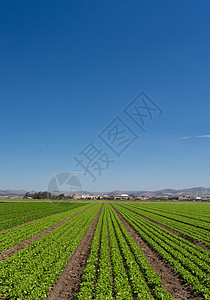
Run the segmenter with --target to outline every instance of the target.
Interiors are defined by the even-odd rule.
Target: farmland
[[[210,205],[206,203],[116,203],[61,203],[57,204],[49,203],[0,203],[0,299],[75,299],[79,300],[88,299],[158,299],[210,299]]]

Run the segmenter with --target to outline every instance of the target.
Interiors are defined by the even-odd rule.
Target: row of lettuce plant
[[[0,220],[8,219],[10,218],[22,216],[23,214],[26,215],[31,214],[31,212],[38,212],[42,211],[46,209],[50,209],[54,207],[55,209],[55,205],[51,203],[46,203],[22,202],[15,202],[11,203],[0,203]]]
[[[210,230],[210,223],[206,221],[201,220],[197,218],[195,219],[189,216],[182,215],[168,211],[160,211],[151,207],[147,209],[144,207],[139,207],[139,209],[150,213],[173,221],[183,223],[192,226],[196,226],[196,227],[208,230]],[[130,205],[128,206],[135,207],[135,205],[134,205]]]
[[[149,223],[142,222],[142,218],[134,213],[123,208],[118,205],[114,205],[121,214],[134,228],[145,241],[163,258],[174,267],[177,272],[184,280],[187,284],[191,286],[196,294],[202,296],[206,299],[209,299],[210,296],[209,283],[210,278],[208,274],[203,271],[198,269],[196,265],[183,255],[181,253],[182,248],[180,245],[179,251],[174,249],[170,244],[170,241],[165,238],[163,240],[160,232],[157,231],[158,227],[157,225],[156,229],[152,229],[151,222],[147,221]]]
[[[168,291],[163,288],[163,284],[161,280],[160,275],[156,273],[144,255],[142,251],[138,246],[130,235],[127,230],[123,224],[120,220],[116,213],[112,211],[113,216],[117,222],[120,229],[121,230],[124,237],[134,256],[140,268],[140,269],[144,276],[146,280],[147,284],[152,291],[153,296],[154,295],[155,299],[161,300],[162,299],[173,299],[171,295]]]
[[[34,242],[27,247],[23,249],[18,251],[0,263],[0,284],[2,284],[7,278],[12,277],[12,276],[17,270],[21,270],[24,266],[27,267],[29,266],[25,264],[26,260],[28,262],[35,257],[37,257],[43,252],[43,246],[45,251],[46,249],[54,243],[55,245],[59,238],[63,238],[65,234],[69,235],[68,234],[77,227],[80,223],[78,222],[79,218],[77,215],[75,218],[69,220],[69,221],[55,229],[38,240]]]
[[[209,222],[205,220],[201,220],[199,217],[195,218],[178,213],[174,213],[173,211],[166,211],[158,209],[155,208],[157,207],[149,206],[151,207],[146,207],[138,205],[129,204],[126,206],[130,207],[134,207],[134,208],[144,212],[146,213],[150,213],[152,217],[153,214],[160,217],[174,221],[178,223],[180,222],[181,223],[191,226],[195,226],[202,229],[206,230],[210,230],[210,224]]]
[[[48,208],[37,211],[30,210],[28,213],[24,212],[22,212],[22,214],[18,216],[16,214],[12,215],[7,215],[1,216],[0,220],[0,231],[28,222],[34,220],[48,216],[59,213],[82,206],[81,204],[73,204],[67,208],[63,209],[55,205],[54,204],[52,208],[51,206]]]
[[[109,210],[107,217],[108,228],[109,236],[110,252],[112,267],[113,283],[113,287],[114,299],[120,300],[123,299],[132,300],[133,296],[131,286],[129,280],[128,274],[127,274],[122,255],[120,248],[119,248],[111,218],[110,212]]]
[[[11,256],[8,260],[3,261],[0,265],[3,271],[0,274],[1,285],[0,286],[0,297],[5,297],[9,299],[44,299],[49,292],[49,287],[53,285],[59,277],[71,254],[80,243],[87,231],[94,218],[98,212],[101,204],[99,204],[82,213],[82,216],[77,216],[50,233],[38,242],[33,243],[28,247]]]
[[[112,294],[112,287],[111,274],[112,274],[110,258],[109,251],[108,235],[107,220],[107,209],[106,205],[104,205],[104,209],[103,222],[101,236],[101,243],[100,247],[99,260],[97,271],[97,280],[95,285],[94,294],[94,300],[105,299],[109,300],[113,299]]]
[[[137,204],[135,203],[134,207],[138,207],[141,208],[146,209],[152,212],[156,212],[165,214],[168,213],[172,214],[174,216],[181,216],[185,218],[188,218],[188,221],[196,220],[205,222],[210,223],[210,209],[208,213],[208,207],[205,203],[203,207],[207,209],[207,211],[205,215],[199,212],[199,206],[203,205],[201,204],[192,204],[190,205],[177,203],[173,205],[169,203],[159,203],[141,204]],[[185,209],[187,205],[187,212]]]
[[[151,266],[124,226],[111,207],[106,203],[103,208],[103,212],[100,218],[92,241],[90,255],[87,261],[86,267],[83,273],[79,291],[76,296],[77,300],[86,299],[133,299],[133,295],[137,299],[155,299],[159,300],[166,299],[173,299],[169,292],[163,288],[163,284],[158,274],[156,274]],[[109,253],[111,258],[111,267],[110,264]],[[111,282],[111,273],[112,277],[113,282]]]
[[[77,300],[90,299],[121,299],[119,300],[128,299],[133,299],[131,288],[128,279],[116,238],[110,217],[107,204],[104,204],[103,211],[98,223],[92,242],[90,255],[87,261],[86,267],[83,273],[79,291],[76,297]]]
[[[88,208],[93,205],[92,204],[88,204],[81,207],[78,207],[69,211],[57,214],[52,216],[46,217],[40,220],[37,220],[31,223],[26,224],[19,227],[13,228],[4,232],[0,233],[0,253],[1,253],[10,248],[36,235],[46,230],[60,222],[66,219],[75,215],[76,214],[81,212],[87,208]]]
[[[180,221],[177,221],[155,214],[155,212],[152,213],[148,211],[143,210],[133,206],[127,205],[123,205],[123,206],[135,211],[136,212],[146,217],[172,229],[185,235],[198,241],[199,241],[208,246],[210,246],[210,231],[191,225],[187,224],[181,222],[181,218],[180,216]]]
[[[87,299],[88,300],[93,299],[94,290],[94,286],[96,277],[96,270],[98,263],[98,256],[100,247],[101,239],[101,234],[102,224],[103,220],[104,208],[103,208],[96,227],[91,245],[90,254],[88,259],[86,263],[86,266],[81,279],[81,282],[79,291],[76,296],[76,299],[79,300]]]
[[[182,239],[184,242],[184,239],[179,238],[179,242],[177,244],[177,238],[174,234],[170,233],[154,224],[142,218],[135,215],[134,217],[138,220],[140,220],[141,224],[144,224],[144,228],[146,228],[152,233],[150,234],[154,234],[159,237],[158,238],[163,244],[166,240],[167,241],[167,245],[170,245],[175,251],[173,251],[173,255],[180,260],[184,264],[186,268],[190,270],[190,271],[193,270],[193,274],[195,274],[201,281],[208,285],[209,285],[210,281],[210,279],[209,274],[210,276],[209,256],[204,254],[210,254],[206,250],[205,253],[201,253],[200,251],[200,255],[193,247],[193,250],[190,246],[186,247],[184,243],[182,243]]]
[[[112,221],[114,229],[119,245],[127,269],[132,288],[133,293],[136,299],[146,300],[146,299],[150,300],[154,299],[154,298],[151,293],[143,275],[140,270],[139,266],[136,261],[134,256],[129,247],[116,221],[112,215]]]
[[[64,203],[60,203],[54,202],[56,203],[48,202],[37,203],[31,202],[20,202],[16,203],[0,203],[0,222],[6,220],[34,214],[43,213],[47,211],[51,212],[62,212],[84,205],[84,203],[67,203],[69,202]]]
[[[141,218],[141,222],[145,222],[145,224],[150,224],[150,227],[155,229],[155,231],[157,231],[165,238],[175,243],[174,246],[176,248],[178,247],[179,251],[181,248],[181,253],[183,254],[192,261],[200,267],[200,268],[208,273],[210,273],[210,252],[190,242],[185,239],[178,236],[154,224],[151,222],[148,223],[148,221]]]
[[[6,278],[11,277],[15,270],[19,270],[27,266],[29,266],[25,264],[26,261],[30,263],[30,261],[33,257],[40,258],[39,255],[54,243],[56,246],[58,238],[62,239],[64,238],[64,234],[67,235],[76,228],[80,224],[79,220],[79,216],[76,216],[76,217],[70,220],[66,223],[49,233],[43,237],[39,240],[36,241],[24,249],[17,252],[10,257],[4,261],[0,263],[1,269],[0,273],[1,277],[1,284],[5,279]]]

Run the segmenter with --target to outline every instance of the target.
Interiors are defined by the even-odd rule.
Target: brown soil
[[[79,286],[81,281],[81,277],[85,268],[87,259],[89,258],[91,244],[97,223],[102,210],[102,206],[97,215],[94,219],[87,232],[80,244],[75,250],[69,259],[65,268],[61,274],[60,278],[54,286],[50,288],[50,295],[45,299],[52,300],[75,299],[77,293],[79,289]]]
[[[185,300],[189,299],[200,300],[204,298],[195,296],[191,287],[185,285],[183,281],[176,272],[172,266],[160,258],[157,253],[152,250],[149,246],[138,234],[134,229],[120,214],[120,213],[113,208],[122,222],[125,227],[128,231],[131,236],[142,251],[144,255],[150,264],[153,268],[155,272],[159,274],[163,283],[163,287],[171,294],[174,300]]]
[[[0,254],[0,261],[2,261],[6,259],[18,251],[25,248],[31,244],[32,243],[38,240],[55,229],[62,225],[74,217],[82,213],[88,209],[91,207],[89,207],[84,210],[64,220],[63,220],[51,227],[37,235],[34,236],[29,239],[22,242],[5,251]],[[19,227],[21,225],[19,225],[15,227]],[[31,222],[27,222],[29,223],[33,222],[32,220]]]
[[[190,237],[185,235],[170,228],[155,221],[136,212],[131,210],[131,209],[126,208],[128,207],[122,207],[127,209],[137,214],[143,218],[151,222],[168,231],[171,232],[176,235],[183,238],[196,245],[205,250],[209,251],[210,249],[210,247],[209,247],[202,243],[193,239],[194,238],[190,238]]]

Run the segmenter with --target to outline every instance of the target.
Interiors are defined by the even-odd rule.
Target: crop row
[[[205,255],[202,250],[200,260],[197,255],[193,261],[194,254],[193,252],[195,248],[193,247],[187,250],[183,248],[184,243],[178,245],[177,242],[176,236],[169,232],[170,238],[163,234],[167,232],[167,231],[148,221],[139,216],[132,212],[125,209],[120,206],[115,204],[114,206],[121,214],[134,228],[145,241],[163,258],[174,267],[177,272],[184,280],[187,284],[192,286],[195,293],[202,296],[206,299],[209,299],[210,295],[210,284],[209,267],[207,263],[203,261]],[[181,237],[179,241],[181,242]],[[208,261],[208,255],[207,258]]]
[[[107,227],[107,210],[104,204],[103,209],[96,228],[91,246],[91,250],[90,255],[87,261],[86,267],[83,273],[81,281],[80,289],[76,296],[77,300],[88,299],[105,299],[109,300],[113,299],[112,294],[111,269],[110,257],[109,252],[108,234]]]
[[[155,273],[151,266],[144,256],[142,252],[133,240],[111,207],[105,204],[95,232],[91,247],[91,251],[83,274],[79,292],[77,294],[77,300],[86,299],[133,299],[133,294],[136,299],[172,299],[172,296],[164,289],[159,275]]]
[[[22,226],[15,228],[13,228],[0,234],[0,253],[34,236],[40,233],[63,220],[64,220],[78,213],[91,206],[91,204],[88,204],[81,207],[78,207],[69,211],[50,216],[44,218]]]
[[[34,203],[30,202],[26,203],[27,202],[23,202],[15,203],[17,202],[12,203],[8,202],[9,203],[0,203],[0,208],[1,206],[0,213],[0,220],[4,220],[2,219],[6,218],[8,219],[11,215],[11,217],[16,216],[20,216],[24,213],[25,214],[30,214],[32,210],[33,211],[40,211],[47,208],[48,210],[51,206],[52,208],[52,203]]]
[[[76,216],[68,221],[39,240],[33,243],[29,246],[21,250],[14,254],[9,258],[0,263],[0,297],[5,297],[9,299],[42,299],[48,295],[50,286],[52,286],[59,277],[69,258],[72,252],[80,243],[87,231],[94,218],[98,212],[101,205],[99,204],[94,206],[82,213],[82,219],[80,215]]]
[[[161,238],[163,241],[167,240],[169,244],[173,246],[173,248],[177,250],[181,253],[192,262],[196,264],[199,268],[208,274],[210,274],[210,252],[199,247],[189,242],[182,238],[177,236],[172,233],[167,231],[168,230],[163,229],[156,225],[144,219],[140,218],[141,222],[141,224],[148,226],[160,234],[161,234]]]
[[[125,261],[122,255],[121,248],[120,250],[119,242],[116,238],[116,236],[112,221],[109,212],[108,219],[109,240],[110,246],[110,253],[112,266],[113,282],[113,289],[114,299],[119,299],[117,300],[126,299],[130,300],[134,298],[133,297],[131,285],[131,281],[129,280],[129,276],[126,271],[124,264],[125,264]]]
[[[99,220],[94,236],[91,246],[91,251],[84,271],[82,276],[82,280],[79,291],[76,296],[77,300],[90,299],[129,299],[133,299],[131,288],[120,251],[112,225],[110,218],[107,204],[104,204],[102,214]]]
[[[98,263],[98,255],[100,247],[101,239],[101,232],[103,219],[104,209],[103,209],[98,221],[94,234],[93,239],[91,244],[91,248],[89,257],[86,263],[86,266],[82,276],[80,288],[79,292],[77,294],[77,299],[80,300],[87,299],[92,299],[93,297],[95,280],[96,276],[96,270]]]
[[[136,244],[114,211],[112,210],[111,212],[113,225],[123,254],[125,259],[129,252],[130,260],[126,266],[128,269],[130,264],[136,266],[136,272],[139,278],[136,282],[139,291],[137,295],[134,295],[139,299],[172,299],[172,296],[163,288],[163,284],[159,275],[155,273],[153,269],[145,257],[142,251]],[[133,278],[136,276],[134,271],[130,277]],[[150,292],[150,291],[152,291],[152,297]],[[133,289],[136,290],[136,287]]]
[[[100,248],[98,265],[97,272],[97,278],[95,286],[94,294],[94,298],[95,300],[104,299],[113,299],[112,294],[112,287],[111,274],[112,274],[110,258],[109,247],[108,237],[107,218],[107,209],[104,205],[104,209],[103,222],[101,236],[101,243]]]
[[[9,219],[9,218],[18,217],[24,215],[29,215],[33,212],[36,212],[35,213],[47,210],[56,210],[61,212],[64,211],[71,209],[72,206],[75,206],[84,205],[84,203],[67,203],[61,202],[63,203],[57,202],[53,202],[55,203],[49,202],[45,203],[45,202],[38,203],[30,202],[19,202],[17,203],[0,203],[0,220]]]
[[[17,225],[41,218],[52,215],[53,214],[59,213],[76,208],[81,206],[81,204],[69,204],[68,206],[60,207],[56,205],[51,205],[48,207],[42,207],[42,209],[38,210],[37,209],[33,211],[31,208],[26,211],[19,212],[11,214],[0,216],[0,231],[6,229],[13,227]],[[0,208],[2,208],[1,206],[0,204]]]
[[[210,223],[197,218],[195,218],[195,219],[189,216],[181,215],[180,213],[176,213],[168,211],[160,211],[151,207],[148,209],[145,208],[140,206],[128,205],[130,206],[138,208],[142,211],[142,210],[150,213],[153,214],[160,216],[164,218],[167,218],[174,221],[179,222],[192,226],[201,227],[199,228],[210,230]]]
[[[193,225],[182,223],[182,217],[180,217],[180,221],[174,220],[170,218],[161,216],[157,214],[154,212],[147,211],[130,205],[122,205],[146,217],[172,229],[183,234],[187,236],[203,243],[208,246],[210,246],[210,231],[199,228]]]
[[[182,204],[158,203],[159,204],[155,203],[145,204],[146,203],[138,205],[135,204],[135,207],[143,208],[152,212],[163,213],[165,216],[165,213],[169,213],[173,215],[173,216],[177,215],[185,218],[189,218],[188,221],[196,220],[205,222],[210,223],[210,212],[208,206],[208,204],[196,204],[192,205],[186,204]],[[203,207],[207,209],[204,211],[199,211],[200,207]]]

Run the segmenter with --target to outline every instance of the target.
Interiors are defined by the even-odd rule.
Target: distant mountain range
[[[0,196],[6,196],[10,195],[19,196],[24,196],[27,191],[23,190],[14,190],[9,189],[5,190],[0,190]]]
[[[136,191],[119,191],[117,190],[110,193],[108,194],[111,195],[118,195],[122,194],[135,195],[135,196],[140,195],[144,195],[149,197],[174,196],[199,196],[203,197],[210,196],[210,188],[200,187],[192,187],[194,188],[180,189],[165,189],[153,191],[140,190]]]
[[[153,191],[139,190],[135,191],[131,190],[115,190],[110,192],[106,192],[106,194],[112,196],[110,195],[117,196],[123,194],[133,195],[137,196],[139,195],[143,195],[151,197],[172,196],[198,196],[203,197],[210,196],[210,188],[200,187],[192,187],[194,188],[181,189],[175,190],[177,189],[165,189]],[[14,190],[9,189],[5,190],[0,190],[0,196],[7,196],[11,195],[16,196],[24,196],[27,191],[25,190]],[[81,194],[88,195],[86,194],[95,195],[104,195],[105,193],[100,192],[82,191]],[[55,193],[52,193],[57,195],[63,193],[67,196],[68,195],[72,195],[72,192],[68,191],[55,191]],[[37,191],[30,191],[30,193],[34,193]]]

